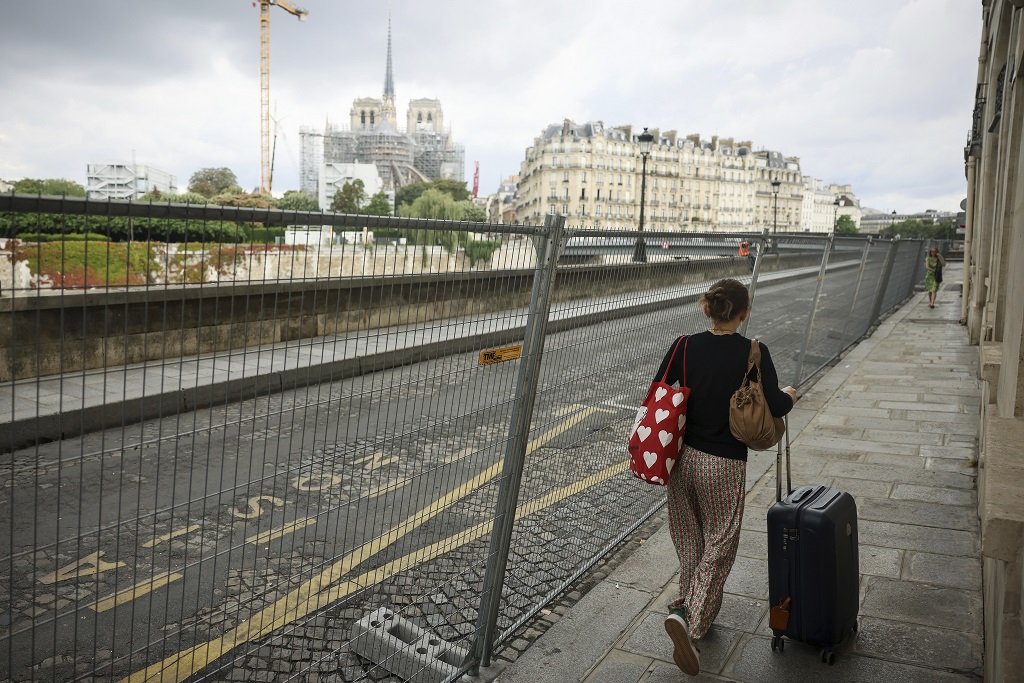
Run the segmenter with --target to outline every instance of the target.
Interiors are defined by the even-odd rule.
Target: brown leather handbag
[[[730,399],[730,431],[734,437],[754,450],[767,450],[777,445],[785,433],[785,421],[771,414],[764,396],[760,366],[761,355],[758,340],[752,339],[747,369],[742,384]],[[749,375],[756,368],[756,379],[752,381]]]

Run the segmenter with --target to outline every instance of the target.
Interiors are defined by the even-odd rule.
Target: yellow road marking
[[[259,544],[279,538],[291,533],[297,530],[316,523],[316,518],[312,517],[307,517],[296,520],[287,524],[280,528],[268,530],[254,535],[245,540],[246,543]]]
[[[359,458],[353,460],[353,464],[362,464],[382,456],[384,452],[375,452],[373,454]]]
[[[148,580],[140,583],[133,587],[117,593],[111,597],[98,601],[90,606],[95,612],[104,612],[123,604],[134,600],[172,582],[183,578],[183,574],[166,572],[155,576]]]
[[[602,411],[600,407],[583,408],[579,413],[561,425],[541,435],[529,443],[526,450],[527,456],[551,440],[580,423],[584,419],[595,412]],[[367,500],[399,489],[413,481],[412,477],[395,481],[371,490],[364,496]],[[444,464],[450,464],[478,451],[471,447],[463,450],[451,457],[444,460]],[[562,414],[580,408],[579,406],[569,406],[568,411],[563,410]],[[364,458],[356,463],[365,461],[369,458]]]
[[[201,528],[201,525],[196,524],[185,528],[181,529],[156,537],[152,540],[141,545],[142,548],[150,548],[180,536],[186,535]]]
[[[342,482],[342,478],[334,474],[322,474],[302,477],[296,480],[292,485],[297,489],[301,491],[319,491],[328,489]]]
[[[368,470],[377,469],[392,463],[397,462],[399,458],[393,455],[389,457],[385,457],[383,452],[377,452],[369,456],[357,460],[352,464],[363,464],[363,468]]]
[[[39,578],[39,582],[47,585],[71,579],[95,575],[127,565],[123,562],[107,562],[102,560],[106,552],[97,551],[59,569],[52,573]]]
[[[371,490],[363,497],[368,500],[399,489],[403,487],[412,481],[412,478],[405,478],[407,479],[398,480]]]
[[[265,501],[271,503],[273,506],[280,507],[284,505],[285,501],[279,498],[271,496],[256,496],[248,500],[246,510],[240,510],[232,509],[231,513],[235,518],[248,519],[259,517],[264,511],[260,503]]]
[[[474,447],[468,447],[454,454],[446,456],[443,460],[443,464],[450,464],[458,461],[478,452],[478,449]]]
[[[332,587],[334,581],[325,583],[319,580],[323,575],[334,574],[334,567],[315,579],[308,581],[220,638],[186,649],[124,679],[120,683],[179,683],[236,647],[267,635],[278,628],[320,609],[364,587],[384,580],[415,563],[427,561],[481,537],[490,531],[493,522],[484,522],[349,580]],[[629,461],[622,461],[591,476],[518,507],[516,511],[516,519],[531,514],[601,482],[625,470]]]

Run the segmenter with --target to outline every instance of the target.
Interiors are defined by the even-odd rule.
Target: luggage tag
[[[789,608],[791,597],[786,597],[780,605],[774,606],[770,609],[769,625],[771,629],[779,631],[785,631],[788,626],[788,622],[790,614]]]

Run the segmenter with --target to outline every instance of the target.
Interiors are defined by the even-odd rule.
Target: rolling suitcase
[[[773,631],[772,650],[784,651],[784,637],[822,647],[821,660],[830,665],[834,662],[834,648],[856,631],[859,602],[859,570],[856,502],[849,493],[825,486],[802,486],[793,491],[791,481],[789,431],[786,435],[787,497],[781,495],[781,469],[782,447],[780,442],[777,453],[777,502],[769,509],[767,517],[770,615],[770,625]]]

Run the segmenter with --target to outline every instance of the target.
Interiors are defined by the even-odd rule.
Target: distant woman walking
[[[674,661],[685,674],[699,674],[699,657],[696,644],[705,634],[720,610],[725,583],[736,556],[744,504],[747,446],[732,436],[729,425],[729,400],[744,378],[752,342],[737,331],[750,312],[749,290],[736,279],[721,279],[699,299],[711,329],[688,337],[688,352],[676,355],[669,349],[656,376],[670,384],[685,379],[690,390],[683,449],[667,483],[670,534],[680,560],[679,594],[671,603],[665,627],[674,644]],[[760,343],[762,384],[770,412],[779,418],[791,411],[797,392],[791,387],[779,388],[777,373],[766,345]]]
[[[925,288],[929,296],[929,307],[934,309],[938,287],[942,280],[942,269],[945,265],[945,261],[938,251],[937,247],[933,246],[929,249],[926,259],[926,265]]]

